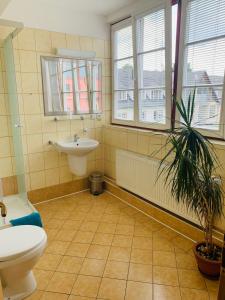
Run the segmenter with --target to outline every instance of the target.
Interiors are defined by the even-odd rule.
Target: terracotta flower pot
[[[194,245],[193,249],[195,256],[200,272],[201,272],[206,275],[212,277],[219,277],[220,273],[221,264],[221,260],[219,261],[215,261],[207,259],[202,256],[201,256],[197,250],[198,247],[205,244],[204,240],[203,242],[199,242]],[[218,244],[217,246],[219,246]]]

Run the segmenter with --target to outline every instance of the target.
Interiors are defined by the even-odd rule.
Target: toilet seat
[[[45,231],[41,228],[36,226],[28,225],[21,225],[0,230],[0,244],[1,242],[0,251],[0,263],[14,259],[26,254],[37,247],[46,239],[46,235]]]

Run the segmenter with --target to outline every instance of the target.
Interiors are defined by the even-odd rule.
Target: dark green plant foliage
[[[172,195],[177,201],[185,204],[188,210],[194,211],[198,216],[203,225],[203,229],[207,232],[207,226],[212,226],[208,223],[212,222],[213,218],[222,214],[222,201],[223,197],[221,185],[219,180],[213,177],[216,168],[218,164],[215,152],[212,144],[207,137],[203,136],[199,131],[195,129],[192,125],[195,101],[195,90],[189,97],[186,106],[183,100],[179,101],[175,101],[176,107],[180,114],[182,120],[179,127],[176,128],[172,131],[168,131],[169,135],[166,144],[170,149],[161,161],[159,169],[159,176],[163,173],[165,173],[166,182],[170,187]],[[171,163],[167,162],[171,156],[173,157]]]

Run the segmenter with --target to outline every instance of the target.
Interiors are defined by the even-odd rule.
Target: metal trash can
[[[98,195],[102,193],[103,191],[103,174],[100,172],[94,172],[89,176],[90,186],[90,190],[91,194],[96,195]]]

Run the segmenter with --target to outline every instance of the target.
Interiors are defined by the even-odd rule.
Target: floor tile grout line
[[[177,274],[177,277],[179,290],[179,294],[181,299],[182,299],[181,288],[179,274],[177,266],[177,258],[176,253],[174,250],[175,262]]]
[[[59,271],[56,269],[48,269],[37,267],[34,268],[34,269],[46,271],[55,271],[63,273],[75,274],[79,274],[78,273],[74,273],[63,271]],[[139,263],[134,263],[130,262],[133,264],[136,264],[145,266],[149,266],[153,267],[155,266],[159,267],[173,269],[177,269],[174,267],[169,267],[158,265],[149,264]],[[68,255],[61,255],[59,256],[65,257],[65,256],[84,259],[87,257],[83,257]],[[179,268],[179,270],[190,271],[198,271],[195,269]],[[113,259],[108,259],[108,261],[121,262],[125,262],[125,261]],[[102,261],[106,261],[105,259],[91,258],[86,258],[88,259],[92,259]],[[130,280],[133,281],[138,281],[140,280]],[[48,253],[46,254],[51,254],[55,255],[52,253]],[[145,283],[145,281],[139,281],[141,282]],[[60,261],[59,265],[61,263]],[[207,290],[207,285],[206,288]],[[92,276],[91,274],[90,276]],[[93,276],[95,276],[94,274]],[[97,277],[99,277],[98,275]],[[118,277],[117,279],[119,279]],[[158,282],[157,284],[159,284]]]
[[[126,286],[125,290],[125,294],[124,299],[126,299],[127,294],[127,290],[128,286],[129,276],[130,268],[131,260],[133,245],[134,238],[134,234],[133,233],[131,247],[130,255],[129,264],[127,276]],[[134,227],[135,229],[136,221],[135,219]]]
[[[57,272],[58,273],[74,275],[81,275],[86,277],[90,277],[103,278],[113,279],[123,281],[128,281],[137,282],[155,285],[165,286],[178,287],[180,288],[180,285],[174,285],[162,283],[147,282],[145,281],[130,279],[132,280],[121,279],[123,278],[109,277],[105,277],[94,275],[88,275],[80,273],[73,273],[58,271],[56,270],[55,272],[53,271],[52,270],[53,274]],[[190,287],[182,287],[181,288],[183,288],[190,289],[198,291],[203,291],[207,292],[209,291],[205,289],[201,289]],[[42,291],[46,290],[44,289],[38,289],[36,290]],[[47,270],[39,269],[37,270],[41,270],[45,271]],[[64,293],[63,293],[59,292],[61,294],[66,294]],[[54,292],[57,293],[59,293],[58,292]],[[212,289],[211,291],[213,291]]]
[[[102,246],[107,246],[123,248],[128,248],[146,250],[151,250],[157,252],[169,252],[174,253],[175,257],[176,256],[176,252],[170,251],[164,250],[166,251],[160,250],[156,250],[152,248],[153,249],[135,247],[135,248],[131,246],[117,246],[110,244],[104,245],[106,244],[101,244],[95,243],[93,239],[98,232],[86,231],[82,231],[92,233],[94,234],[91,242],[87,242],[75,241],[74,239],[70,241],[65,241],[59,240],[56,238],[52,240],[51,241],[51,242],[58,241],[71,243],[84,244],[90,244]],[[59,255],[73,256],[73,255],[61,253],[47,252],[48,253]],[[114,239],[115,237],[116,236],[122,236],[131,237],[131,235],[117,234],[112,234]],[[173,268],[183,269],[190,270],[197,270],[195,269],[186,268],[182,267],[182,268],[168,266],[168,267]],[[135,237],[142,237],[147,239],[149,237],[141,236],[133,236],[132,240]],[[186,255],[189,255],[191,258],[191,255],[187,253],[183,253]],[[104,233],[98,233],[101,234],[106,234]],[[157,265],[160,266],[162,265]],[[76,237],[75,235],[74,237]]]
[[[168,225],[164,223],[149,215],[141,210],[137,208],[131,204],[130,204],[121,198],[115,195],[107,190],[106,189],[106,193],[108,193],[113,196],[117,198],[124,203],[125,203],[129,206],[135,209],[149,218],[157,222],[173,231],[179,234],[180,235],[181,235],[187,239],[193,242],[197,242],[196,241],[174,229]]]
[[[112,246],[111,245],[107,256],[106,261],[102,275],[100,284],[98,289],[97,296],[98,298],[101,286],[104,276],[104,275],[106,268],[107,263],[109,259],[108,260],[110,253],[110,251]],[[115,235],[115,230],[114,233]]]
[[[101,289],[101,284],[103,280],[103,278],[107,278],[112,279],[123,280],[124,282],[124,279],[120,279],[107,277],[104,277],[105,269],[106,271],[107,262],[110,261],[114,261],[109,259],[110,252],[112,245],[112,241],[110,247],[106,260],[106,263],[102,274],[101,281],[101,282],[98,289],[97,296],[99,295],[100,287]],[[117,221],[115,224],[116,225],[113,235],[114,237],[116,234],[115,235],[116,231],[116,230],[118,223]],[[120,213],[121,215],[121,212]]]
[[[128,281],[137,282],[145,284],[157,285],[161,286],[172,287],[176,287],[180,288],[180,286],[178,285],[165,284],[159,283],[150,282],[134,280],[127,280],[119,278],[105,277],[94,275],[88,275],[75,273],[61,272],[61,271],[57,273],[59,273],[75,275],[80,275],[88,277],[94,277],[104,279],[102,278],[113,279],[120,281]],[[187,287],[181,287],[189,290],[202,291],[209,292],[205,289],[199,288]],[[66,294],[67,293],[55,292],[54,293]],[[44,289],[38,289],[36,290],[45,291],[45,289]],[[214,290],[210,290],[208,291],[212,291]],[[55,273],[54,271],[53,274]],[[51,292],[53,292],[52,290]]]
[[[78,232],[78,230],[79,232],[82,225],[85,220],[85,219],[82,220],[80,220],[80,224],[77,229],[76,232],[76,233],[73,239],[77,236]],[[90,245],[87,250],[87,253],[88,251],[90,247]],[[73,213],[76,213],[76,209],[75,212]],[[72,241],[70,244],[71,246]],[[93,238],[92,239],[93,241]],[[88,242],[88,244],[89,244],[89,243]],[[90,244],[91,244],[91,243],[90,242]],[[68,248],[69,248],[69,247],[68,246]]]
[[[53,274],[47,285],[45,289],[45,291],[47,291],[46,288],[47,289],[52,279],[57,271],[57,268],[61,262],[63,258],[63,256],[62,256],[56,267],[56,268],[53,272]]]
[[[156,266],[168,268],[172,269],[176,269],[176,267],[167,266],[155,264],[149,264],[148,262],[148,264],[137,262],[139,263],[135,263],[131,262],[134,264],[145,265]],[[81,257],[73,255],[65,254],[66,255],[62,254],[48,253],[45,254],[47,254],[56,255],[72,257],[77,258],[83,258],[85,257]],[[177,269],[188,271],[197,271],[197,269],[183,268],[179,268]],[[47,269],[35,267],[35,269],[40,269],[48,271],[52,271],[52,269]],[[102,261],[100,260],[104,260],[106,259],[93,258],[89,258],[92,259],[98,260]],[[122,260],[110,259],[108,260],[113,261],[120,261]],[[137,248],[135,249],[139,249],[141,250],[143,249]],[[127,248],[125,247],[120,247],[123,248]],[[125,262],[127,261],[123,261],[121,262]]]
[[[80,273],[80,272],[84,263],[85,259],[87,258],[88,250],[89,250],[94,239],[95,234],[97,233],[97,228],[99,227],[99,223],[98,226],[96,229],[96,230],[93,235],[92,239],[90,243],[90,245],[85,256],[81,267],[78,274],[77,273],[77,279],[78,277],[78,276],[83,274]],[[96,297],[98,296],[99,290],[101,285],[102,279],[101,279],[98,289]],[[74,287],[77,280],[76,278],[73,286],[71,291],[72,291]],[[89,276],[87,275],[82,275],[84,276]],[[98,277],[100,276],[95,276]],[[92,277],[94,277],[93,275]],[[107,263],[107,260],[106,261]]]
[[[122,210],[127,208],[122,207],[124,208],[120,208],[120,214],[117,215],[120,216],[124,214],[127,216],[135,219],[135,224],[131,226],[135,227],[136,223],[140,222],[144,227],[146,222],[141,222],[133,216],[137,214],[129,214]],[[60,264],[63,258],[63,257],[67,256],[65,252],[64,254],[57,254],[61,256],[61,257],[60,261],[59,261],[55,270],[51,270],[54,274],[57,272],[71,274],[70,272],[62,272],[57,270],[57,268]],[[102,245],[105,246],[109,246],[109,251],[112,246],[112,242],[115,236],[119,236],[123,235],[128,237],[130,235],[122,233],[117,233],[114,231],[113,235],[112,233],[113,238],[109,245]],[[81,221],[81,223],[77,229],[74,229],[75,233],[74,238],[84,222],[89,222],[88,217],[88,213],[87,213],[85,218]],[[109,256],[110,250],[108,254],[106,260],[106,262],[103,274],[101,278],[101,280],[104,278],[109,278],[114,279],[110,277],[104,276],[105,269],[107,264],[107,261],[109,261]],[[93,235],[91,241],[87,243],[91,245],[95,245],[94,240],[95,234],[96,236],[97,231],[98,230],[96,229],[93,233]],[[56,237],[62,228],[66,221],[66,219],[62,219],[62,223],[60,228],[56,229],[57,230]],[[178,269],[176,257],[177,252],[175,250],[174,252],[173,252],[175,255],[176,269],[178,273]],[[133,246],[133,241],[135,236],[133,231],[132,238],[132,243],[130,248],[132,252]],[[102,215],[115,215],[113,214],[109,214],[106,210],[107,205]],[[118,218],[116,222],[112,223],[107,223],[110,224],[116,224],[116,228],[118,226],[120,218]],[[130,280],[128,280],[130,265],[131,263],[129,259],[129,265],[126,282]],[[162,228],[152,232],[152,233],[156,233],[156,236],[160,231],[164,229]],[[203,289],[209,293],[209,291],[208,287],[205,282],[206,289]],[[188,251],[184,251],[185,256],[186,255],[191,255]],[[178,286],[181,290],[181,287],[179,281],[179,275],[178,277]],[[99,223],[97,227],[98,228],[101,222],[94,220],[92,221],[95,222]],[[185,270],[190,271],[189,267],[188,269],[183,268],[178,268]],[[79,272],[75,273],[71,273],[78,276]],[[141,282],[143,281],[138,281],[132,280],[131,281],[137,282]],[[152,284],[154,289],[154,283],[152,279]],[[121,279],[115,278],[115,279],[119,280],[123,280],[125,279]],[[126,248],[128,247],[124,247],[118,246],[121,248]],[[111,202],[108,206],[113,205]],[[130,224],[121,224],[124,225],[132,225]],[[69,241],[69,244],[72,243],[73,239],[72,241]],[[112,194],[112,196],[116,198],[116,196]],[[74,258],[76,256],[70,255]],[[153,269],[153,262],[151,266]],[[125,205],[129,206],[126,202]],[[87,276],[93,276],[91,275],[84,275]],[[173,230],[170,227],[169,230]],[[84,232],[90,232],[85,230]],[[151,238],[152,240],[153,238],[153,234]],[[55,240],[55,237],[53,237],[53,240]],[[153,249],[151,249],[151,250],[153,254]],[[83,259],[83,263],[85,258],[81,258]],[[194,271],[196,271],[195,269],[191,269]],[[201,289],[195,289],[198,290],[203,290]],[[126,284],[126,288],[127,288],[127,282]],[[172,286],[170,285],[165,285],[168,286]],[[126,294],[126,290],[125,291],[125,296]],[[131,257],[131,253],[130,251],[130,255]],[[171,241],[173,238],[172,236]],[[140,213],[143,214],[143,212]],[[89,211],[90,212],[91,208]],[[57,253],[52,253],[55,254]],[[117,261],[119,260],[114,260]],[[145,265],[147,264],[142,264]],[[40,267],[39,270],[41,269]],[[100,276],[95,276],[98,277]],[[142,282],[145,283],[147,282]],[[161,284],[164,285],[166,284]]]

